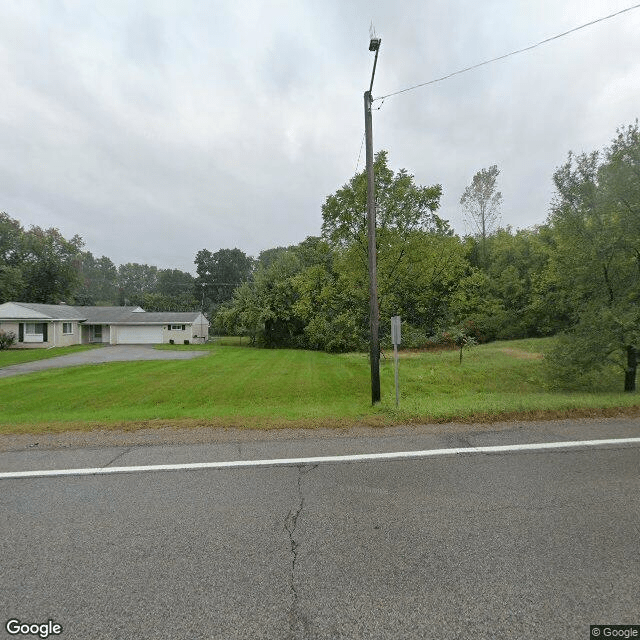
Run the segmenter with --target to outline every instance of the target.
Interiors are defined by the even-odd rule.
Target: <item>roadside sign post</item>
[[[400,316],[395,316],[391,318],[391,333],[394,350],[394,365],[395,381],[396,403],[397,408],[399,405],[399,367],[398,346],[401,341],[401,320]]]

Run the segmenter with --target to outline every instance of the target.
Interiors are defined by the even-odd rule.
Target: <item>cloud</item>
[[[322,202],[355,172],[363,131],[363,93],[369,83],[373,57],[367,49],[370,20],[383,40],[375,80],[374,95],[407,87],[537,41],[626,6],[626,0],[582,2],[445,1],[392,4],[385,2],[226,2],[116,1],[105,4],[27,1],[0,5],[0,208],[27,225],[56,226],[68,237],[79,233],[94,254],[110,256],[116,263],[135,261],[192,271],[196,251],[236,246],[253,255],[266,248],[293,243],[320,232]],[[504,200],[503,221],[520,228],[544,221],[551,195],[551,176],[571,148],[577,152],[605,146],[619,127],[637,118],[640,11],[631,12],[526,53],[428,87],[390,98],[374,114],[374,147],[387,149],[392,167],[406,167],[420,184],[443,184],[442,215],[465,232],[457,200],[478,169],[498,163]]]

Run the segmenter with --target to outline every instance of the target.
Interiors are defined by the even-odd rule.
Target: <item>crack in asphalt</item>
[[[289,589],[291,596],[291,606],[289,612],[289,626],[291,638],[305,638],[309,637],[309,631],[308,620],[298,610],[299,598],[296,583],[296,565],[298,558],[299,542],[296,538],[296,533],[298,521],[304,507],[305,500],[302,488],[302,477],[317,467],[317,464],[309,467],[304,465],[298,465],[297,484],[297,492],[298,502],[295,509],[290,509],[285,519],[283,530],[287,532],[289,538],[291,559]]]
[[[129,447],[119,453],[110,461],[106,464],[105,463],[104,467],[108,467],[113,464],[113,462],[132,450],[133,447]]]

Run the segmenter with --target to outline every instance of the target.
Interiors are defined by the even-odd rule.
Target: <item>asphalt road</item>
[[[73,354],[7,366],[0,368],[0,378],[57,368],[62,368],[90,364],[98,364],[119,361],[162,360],[179,360],[190,359],[212,353],[208,351],[179,351],[154,349],[152,345],[114,345],[78,352]]]
[[[590,623],[640,624],[640,447],[627,445],[503,454],[462,454],[455,457],[238,469],[132,473],[103,476],[16,479],[0,481],[1,624],[11,617],[30,622],[53,620],[63,626],[62,639],[225,638],[589,638]],[[639,420],[519,424],[513,427],[457,429],[453,438],[445,426],[424,433],[363,438],[339,437],[83,449],[15,450],[0,454],[0,470],[35,469],[223,459],[261,459],[280,451],[277,457],[342,452],[404,450],[442,445],[454,446],[568,440],[587,434],[602,438],[640,435]]]

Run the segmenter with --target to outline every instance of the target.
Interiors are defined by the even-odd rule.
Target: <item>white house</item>
[[[7,302],[0,305],[0,330],[16,333],[18,347],[49,347],[96,343],[117,344],[156,344],[167,343],[184,344],[203,343],[208,339],[209,322],[201,312],[145,312],[141,307],[99,307]]]

